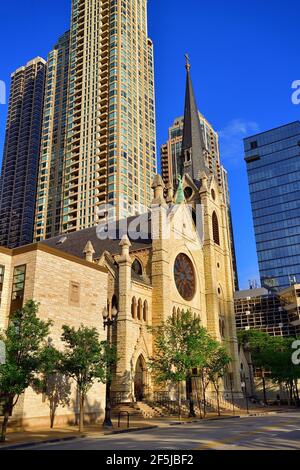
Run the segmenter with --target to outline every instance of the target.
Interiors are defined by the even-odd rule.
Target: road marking
[[[228,437],[223,439],[219,441],[211,441],[205,442],[200,446],[192,450],[207,450],[211,449],[228,444],[233,445],[235,441],[239,441],[246,437],[249,437],[256,434],[263,433],[270,430],[275,431],[280,430],[282,426],[286,426],[294,423],[294,420],[290,420],[279,423],[275,426],[265,426],[259,429],[253,430],[254,431],[241,432],[237,435]],[[282,430],[285,431],[287,430]]]

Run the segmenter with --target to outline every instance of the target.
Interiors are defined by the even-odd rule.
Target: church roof
[[[84,252],[86,246],[89,241],[91,242],[95,251],[95,259],[99,259],[106,250],[113,255],[121,253],[119,244],[124,234],[127,234],[131,242],[130,252],[149,248],[152,244],[151,229],[151,223],[148,214],[143,214],[143,220],[144,222],[142,228],[137,227],[140,232],[141,238],[135,240],[136,231],[134,230],[130,234],[130,224],[136,220],[136,216],[116,222],[115,230],[113,226],[111,226],[108,236],[103,240],[98,237],[98,226],[93,227],[70,233],[63,234],[59,236],[39,242],[53,248],[80,258],[85,258]],[[125,228],[126,224],[128,229]]]
[[[191,67],[188,61],[188,56],[186,56],[187,60],[186,68],[187,72],[186,89],[185,101],[184,122],[182,152],[182,166],[183,168],[185,151],[192,150],[191,157],[192,158],[190,175],[194,180],[199,179],[199,174],[204,171],[205,173],[209,174],[209,170],[206,163],[205,154],[204,156],[205,146],[202,128],[200,122],[198,109],[194,91],[191,76],[190,69]]]

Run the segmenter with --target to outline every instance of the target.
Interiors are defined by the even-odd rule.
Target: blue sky
[[[300,6],[299,0],[242,0],[216,0],[210,2],[199,0],[149,0],[149,34],[154,41],[155,49],[158,147],[166,140],[168,128],[174,118],[183,114],[185,80],[184,53],[189,52],[192,66],[192,73],[199,109],[220,133],[221,141],[221,158],[229,173],[237,256],[241,287],[247,287],[249,279],[259,278],[245,164],[243,160],[243,137],[299,119],[300,107],[291,103],[291,83],[300,78],[299,43],[299,28]],[[45,57],[61,33],[68,29],[71,0],[12,0],[1,4],[0,35],[1,47],[0,70],[0,79],[9,84],[10,72],[37,55]],[[0,155],[3,145],[7,107],[0,104]]]

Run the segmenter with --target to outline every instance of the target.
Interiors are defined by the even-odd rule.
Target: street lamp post
[[[113,426],[111,419],[111,375],[112,371],[111,368],[111,364],[109,364],[108,377],[106,384],[106,398],[105,413],[105,417],[103,423],[103,427],[108,428],[112,428]],[[107,341],[110,347],[112,346],[112,328],[116,321],[118,312],[115,306],[114,308],[113,306],[111,318],[106,307],[103,311],[103,317],[104,331],[107,327]]]
[[[244,377],[242,382],[241,385],[244,392],[245,400],[246,400],[246,404],[247,414],[249,414],[249,409],[248,394],[247,390],[246,377]]]

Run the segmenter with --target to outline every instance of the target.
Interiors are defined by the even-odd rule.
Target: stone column
[[[132,300],[131,287],[131,272],[132,260],[130,256],[129,251],[131,244],[126,234],[120,242],[121,251],[121,255],[115,258],[119,266],[119,303],[117,327],[117,351],[118,359],[116,375],[116,379],[113,388],[116,391],[122,393],[122,402],[132,402],[132,366],[131,362],[132,356],[132,343],[131,332],[133,325],[131,313],[131,304]]]

